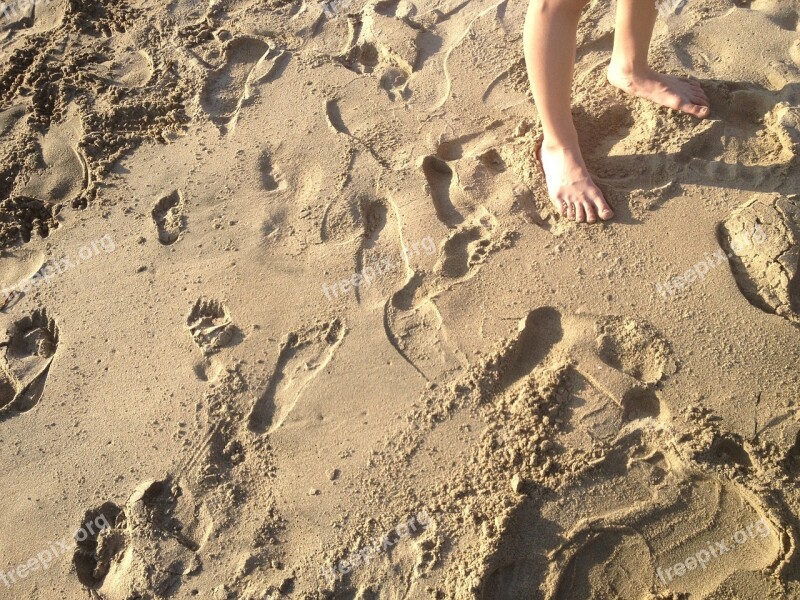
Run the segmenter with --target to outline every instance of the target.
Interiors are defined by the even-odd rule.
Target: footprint
[[[445,161],[433,155],[422,158],[421,165],[427,184],[428,191],[431,197],[437,216],[441,222],[451,228],[456,226],[464,221],[463,217],[452,204],[450,196],[450,190],[453,178],[453,170]]]
[[[9,340],[3,344],[6,349],[4,359],[0,364],[0,416],[26,412],[36,406],[42,397],[52,361],[58,347],[59,333],[55,321],[47,316],[46,310],[38,310],[14,324],[10,333]]]
[[[415,69],[419,54],[417,45],[420,32],[417,28],[411,26],[408,21],[383,12],[379,7],[366,5],[361,15],[348,22],[348,39],[345,53],[336,58],[348,69],[358,74],[370,74],[379,69],[380,74],[381,87],[386,90],[391,100],[395,100],[397,96],[404,97],[408,96],[408,90],[405,86],[407,80]]]
[[[406,266],[400,246],[401,236],[395,210],[386,199],[367,196],[359,199],[359,214],[363,233],[356,255],[355,272],[367,276],[360,286],[354,288],[357,301],[373,303],[380,307],[402,281]]]
[[[270,49],[268,44],[260,40],[252,38],[238,38],[231,41],[225,48],[225,62],[220,68],[209,76],[201,95],[201,103],[204,109],[210,114],[213,121],[219,125],[226,126],[235,119],[239,110],[248,96],[247,84],[251,74],[260,61],[264,58]]]
[[[450,237],[444,244],[442,256],[438,268],[443,277],[451,279],[464,279],[469,273],[474,273],[477,266],[484,262],[492,248],[492,242],[486,229],[478,224],[460,228],[454,233]]]
[[[475,276],[488,255],[501,247],[491,240],[491,234],[496,226],[493,216],[482,208],[469,222],[458,227],[442,245],[440,255],[432,270],[414,269],[408,277],[404,286],[393,294],[384,306],[384,330],[388,340],[403,358],[421,375],[428,381],[437,381],[444,376],[467,366],[461,352],[449,339],[449,335],[435,301],[440,294]]]
[[[390,100],[394,101],[398,99],[402,99],[406,100],[410,98],[411,93],[408,87],[408,74],[403,70],[397,67],[390,66],[384,69],[380,77],[379,84],[381,88],[385,90]]]
[[[179,240],[185,228],[185,202],[182,194],[177,190],[161,198],[155,205],[152,210],[152,217],[157,229],[159,240],[162,245],[170,245]]]
[[[800,327],[800,208],[800,201],[797,197],[767,196],[757,196],[732,213],[718,228],[718,236],[720,244],[728,256],[732,272],[740,290],[751,304],[768,313],[781,316]]]
[[[631,599],[638,598],[643,590],[649,589],[652,579],[651,565],[641,558],[648,555],[649,549],[644,538],[635,531],[624,527],[608,527],[588,539],[575,554],[564,569],[556,592],[553,596],[553,600],[570,600],[574,598],[610,598]]]
[[[178,482],[169,479],[145,482],[136,489],[122,508],[110,502],[86,513],[76,537],[77,546],[73,556],[73,563],[79,582],[95,597],[112,599],[125,598],[167,597],[176,592],[186,578],[199,573],[202,567],[199,552],[212,532],[211,519],[205,507],[197,504],[191,492]]]
[[[374,44],[367,42],[363,42],[352,46],[345,56],[341,60],[342,64],[348,69],[358,74],[371,74],[379,63],[379,54],[377,49]]]
[[[332,359],[335,352],[345,336],[346,330],[340,320],[336,319],[331,322],[321,324],[299,333],[291,332],[283,340],[275,368],[265,390],[256,401],[249,416],[249,429],[257,433],[271,433],[280,427],[296,405],[305,388]]]
[[[21,189],[21,193],[28,197],[49,199],[55,202],[66,202],[78,197],[90,184],[89,173],[79,147],[82,130],[80,115],[73,108],[60,124],[52,125],[38,141],[40,154],[38,160],[42,168],[35,170]]]
[[[505,353],[501,362],[502,375],[500,381],[500,390],[506,390],[531,373],[536,366],[543,362],[553,349],[563,338],[564,334],[560,312],[553,307],[542,307],[531,311],[525,319],[521,320],[518,326],[518,333]]]
[[[399,18],[383,11],[379,5],[373,6],[367,5],[362,15],[363,23],[362,36],[369,42],[374,43],[383,62],[401,69],[408,75],[414,71],[417,64],[419,54],[418,41],[420,34],[420,29],[412,26],[407,19]]]
[[[269,152],[263,151],[259,160],[259,170],[263,189],[268,192],[274,191],[285,187],[282,180],[280,173],[275,167]]]
[[[561,368],[565,366],[580,378],[579,388],[593,387],[593,394],[611,401],[622,411],[625,421],[660,415],[660,404],[652,387],[666,376],[674,373],[676,366],[667,343],[657,331],[647,324],[616,316],[602,317],[579,315],[564,317],[555,308],[543,307],[530,312],[520,323],[518,335],[500,360],[501,369],[500,390],[507,390],[525,378],[537,367]]]
[[[206,356],[216,353],[222,348],[230,344],[234,337],[236,329],[233,323],[227,306],[215,300],[200,298],[195,303],[187,318],[187,327],[195,342]]]

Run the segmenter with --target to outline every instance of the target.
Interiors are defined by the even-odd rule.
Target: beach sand
[[[800,411],[797,363],[800,355],[800,1],[696,1],[657,23],[651,59],[658,69],[699,78],[712,101],[712,117],[702,122],[621,94],[604,80],[613,40],[613,4],[592,0],[581,18],[573,110],[588,165],[618,215],[611,223],[580,227],[553,213],[534,156],[539,130],[521,53],[525,2],[305,2],[286,0],[43,0],[0,16],[0,269],[5,298],[0,316],[0,482],[0,597],[41,599],[559,599],[800,598]]]

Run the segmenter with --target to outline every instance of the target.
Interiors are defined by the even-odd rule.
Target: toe
[[[586,217],[586,223],[596,223],[597,219],[597,215],[595,206],[593,202],[587,200],[583,202],[583,206]]]
[[[598,193],[592,199],[597,211],[598,216],[602,220],[606,220],[611,219],[614,215],[613,211],[605,199],[602,195]]]
[[[575,212],[576,214],[574,202],[570,201],[567,201],[567,217],[571,220],[575,220]]]
[[[575,221],[578,223],[582,223],[586,222],[586,216],[583,202],[577,201],[574,202],[575,210]]]
[[[698,118],[706,118],[709,113],[709,107],[687,102],[680,106],[680,110],[683,112],[694,116]]]

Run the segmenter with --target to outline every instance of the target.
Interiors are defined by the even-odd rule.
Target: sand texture
[[[613,40],[613,4],[592,0],[581,17],[573,111],[588,165],[618,216],[607,224],[580,227],[553,213],[534,154],[541,135],[522,56],[522,1],[206,0],[40,0],[0,15],[0,444],[0,598],[43,600],[276,599],[401,600],[800,599],[800,0],[696,0],[657,24],[651,59],[656,68],[701,80],[713,105],[710,119],[699,121],[622,94],[604,79]]]

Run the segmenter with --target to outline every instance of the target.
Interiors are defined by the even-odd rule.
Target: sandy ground
[[[607,225],[575,226],[552,213],[533,154],[538,134],[536,111],[528,93],[521,44],[525,2],[313,2],[238,0],[42,0],[0,15],[0,282],[4,286],[0,359],[0,516],[0,597],[42,599],[560,599],[800,598],[800,413],[797,360],[800,355],[800,45],[798,0],[697,1],[658,23],[652,57],[657,68],[700,78],[713,102],[712,117],[703,123],[622,95],[603,80],[612,42],[612,6],[591,1],[581,22],[574,113],[590,167],[619,216]]]

